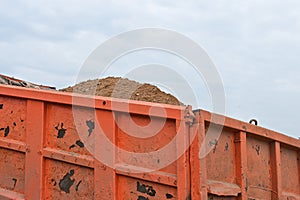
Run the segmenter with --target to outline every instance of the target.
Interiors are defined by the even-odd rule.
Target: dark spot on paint
[[[13,190],[16,186],[17,180],[16,178],[12,178],[13,182],[14,182],[13,186]]]
[[[4,137],[7,137],[10,131],[10,127],[8,126],[7,126],[4,131]]]
[[[92,132],[95,127],[95,123],[91,120],[87,120],[86,122],[86,126],[87,125],[89,129],[88,130],[88,135],[90,136]]]
[[[0,109],[3,109],[3,104],[0,104]]]
[[[146,186],[143,184],[142,186],[139,181],[138,183],[137,181],[137,191],[144,193],[146,193]]]
[[[61,124],[58,124],[55,128],[58,132],[57,138],[63,138],[65,135],[66,131],[67,130],[63,128],[64,124],[63,123],[59,123]]]
[[[257,155],[261,154],[260,153],[260,145],[256,145],[255,148],[253,145],[252,148],[254,148],[256,151]]]
[[[0,131],[2,131],[6,128],[0,128]]]
[[[104,101],[101,103],[105,106],[106,105],[106,101]]]
[[[158,159],[157,161],[158,165],[160,163],[160,159]]]
[[[24,120],[22,119],[19,120],[22,122],[24,122]]]
[[[11,112],[12,115],[13,111],[13,109]]]
[[[243,130],[245,130],[246,132],[247,129],[245,125],[242,126]]]
[[[172,194],[167,193],[166,196],[167,199],[170,199],[174,197]]]
[[[55,186],[57,185],[57,181],[56,183],[55,179],[51,179],[51,181],[54,187]]]
[[[64,176],[60,181],[59,184],[60,189],[65,192],[68,193],[70,193],[70,187],[74,184],[75,180],[76,179],[71,179],[71,178],[74,174],[74,170],[72,170],[74,169],[70,170],[70,172],[65,175]]]
[[[218,143],[219,142],[215,139],[209,142],[209,146],[211,146],[212,147],[213,145],[213,153],[215,153]]]
[[[142,193],[148,194],[150,196],[155,196],[156,192],[153,188],[153,187],[148,185],[142,184],[139,183],[141,182],[137,182],[137,191],[141,192]]]
[[[16,126],[17,125],[16,122],[13,122],[13,125]]]
[[[146,197],[142,196],[138,196],[138,199],[136,200],[150,200]]]
[[[227,142],[226,141],[225,147],[225,151],[228,151],[229,146]]]
[[[83,143],[79,140],[76,141],[76,145],[77,145],[82,148],[84,147],[84,143]]]
[[[75,189],[77,192],[80,184],[81,184],[82,180],[80,180],[76,186]]]
[[[70,146],[69,149],[75,148],[77,146],[74,144]]]

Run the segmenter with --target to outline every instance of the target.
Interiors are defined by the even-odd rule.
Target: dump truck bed
[[[0,197],[10,199],[124,199],[129,200],[194,199],[199,200],[210,199],[244,199],[300,199],[300,141],[270,130],[226,117],[224,124],[211,123],[211,112],[200,110],[194,110],[190,107],[178,106],[101,97],[97,97],[19,87],[0,85]],[[200,160],[199,155],[210,124],[217,129],[223,125],[222,133],[219,138],[208,143],[213,149]],[[139,128],[131,124],[137,124]]]

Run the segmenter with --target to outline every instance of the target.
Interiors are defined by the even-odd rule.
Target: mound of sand
[[[149,84],[142,84],[135,81],[130,80],[126,78],[114,77],[108,77],[101,79],[89,80],[60,90],[60,91],[69,92],[92,95],[110,97],[118,98],[135,100],[142,101],[159,103],[175,105],[183,105],[177,98],[170,94],[168,94],[162,91],[157,87],[153,85]]]

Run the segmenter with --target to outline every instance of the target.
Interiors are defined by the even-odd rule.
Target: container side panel
[[[295,178],[295,177],[299,177],[300,175],[298,171],[298,164],[297,159],[298,155],[297,154],[298,152],[294,150],[283,147],[282,149],[281,147],[281,160],[282,180],[282,187],[283,193],[291,193],[295,194],[300,195],[300,187],[299,178]]]
[[[92,169],[79,166],[49,159],[46,159],[45,162],[45,199],[80,199],[87,200],[94,199],[94,173]]]
[[[168,173],[177,174],[176,170],[177,168],[175,160],[176,160],[176,140],[173,139],[176,135],[176,120],[167,119],[155,117],[149,118],[148,116],[140,115],[130,115],[123,113],[119,115],[117,124],[118,126],[116,141],[118,147],[129,152],[133,153],[127,156],[121,151],[118,152],[117,162],[134,166],[157,170],[157,167],[162,166],[161,163],[168,163],[168,166],[161,170]],[[134,153],[141,153],[143,154],[143,157],[138,158],[134,156],[133,157]],[[159,151],[164,148],[167,147],[168,151]]]
[[[247,158],[248,180],[248,197],[256,199],[271,199],[272,189],[271,173],[270,150],[270,144],[260,139],[248,136],[247,139]]]
[[[16,98],[12,98],[0,96],[0,119],[1,117],[0,124],[0,140],[2,136],[3,137],[8,139],[12,139],[20,141],[25,142],[26,116],[26,100],[21,100]]]
[[[168,199],[173,200],[179,199],[177,197],[176,187],[173,187],[147,181],[140,179],[131,178],[126,176],[118,175],[117,178],[117,184],[118,182],[117,188],[118,198],[116,199],[137,200],[164,200]]]
[[[224,130],[223,130],[221,135],[218,141],[210,141],[209,145],[213,147],[211,151],[208,155],[206,160],[207,174],[207,178],[210,180],[214,180],[226,182],[231,183],[236,183],[235,157],[235,145],[234,140],[235,134],[226,129]]]
[[[23,153],[2,148],[0,148],[0,162],[1,160],[0,167],[0,187],[5,189],[10,190],[21,193],[24,193],[25,179],[25,154]]]
[[[93,137],[95,125],[94,124],[95,115],[93,109],[84,108],[68,106],[64,105],[48,104],[47,107],[46,143],[45,146],[52,148],[66,151],[76,153],[83,155],[91,155],[91,154],[86,147],[88,145],[93,145]],[[90,150],[93,149],[91,146]]]

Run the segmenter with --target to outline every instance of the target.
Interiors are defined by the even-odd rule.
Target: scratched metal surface
[[[25,141],[26,133],[26,100],[24,100],[16,98],[12,98],[0,96],[0,110],[1,114],[0,127],[0,137],[3,137],[7,139],[13,139],[15,140],[24,142]]]
[[[5,189],[14,191],[22,193],[24,193],[24,187],[25,183],[24,179],[25,175],[25,154],[16,151],[12,151],[4,148],[0,148],[0,162],[1,160],[0,169],[0,187]]]
[[[47,120],[46,129],[46,143],[45,145],[50,148],[72,152],[77,153],[83,155],[92,155],[85,147],[85,142],[80,138],[79,133],[86,137],[87,140],[92,141],[95,133],[94,126],[95,117],[94,115],[94,111],[90,109],[79,108],[75,108],[77,114],[78,122],[77,127],[75,124],[73,114],[72,106],[68,105],[47,104],[47,113],[46,122]]]
[[[93,199],[94,195],[93,196],[94,190],[94,181],[93,183],[94,177],[93,170],[89,168],[79,166],[49,159],[45,159],[45,173],[44,177],[45,181],[45,194],[44,199],[84,199],[86,200]]]
[[[118,194],[117,199],[136,200],[159,200],[168,199],[172,200],[177,199],[177,195],[176,188],[174,187],[168,186],[161,184],[154,183],[152,182],[139,179],[132,178],[124,176],[118,176],[118,188],[117,192]]]
[[[232,130],[224,129],[220,137],[217,141],[213,141],[209,144],[214,148],[212,150],[207,157],[206,161],[207,167],[207,178],[211,180],[223,181],[225,182],[232,183],[236,183],[235,172],[235,161],[236,163],[235,156],[234,133]]]

